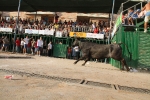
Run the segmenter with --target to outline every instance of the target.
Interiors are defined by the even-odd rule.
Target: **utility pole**
[[[13,47],[13,52],[15,52],[15,45],[16,35],[18,31],[19,27],[19,18],[20,8],[21,0],[19,0],[18,10],[18,14],[16,24],[16,28],[14,36],[14,40]]]

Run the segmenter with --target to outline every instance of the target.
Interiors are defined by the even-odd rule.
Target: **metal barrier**
[[[145,68],[149,67],[150,69],[150,61],[149,63],[150,59],[150,33],[148,32],[149,33],[145,33],[142,31],[130,31],[128,32],[124,31],[124,27],[122,26],[119,30],[115,36],[115,38],[113,38],[113,42],[120,43],[124,43],[128,46],[130,53],[131,51],[132,57],[131,62],[130,59],[129,54],[126,47],[123,44],[122,47],[123,53],[123,57],[124,57],[127,63],[130,67],[137,68]],[[121,68],[120,62],[112,59],[111,58],[110,63],[114,66],[120,68]]]
[[[67,49],[69,46],[72,47],[72,43],[74,42],[75,38],[73,37],[56,37],[48,35],[44,35],[28,34],[16,34],[16,37],[23,38],[24,38],[28,35],[29,38],[34,38],[36,40],[40,38],[41,35],[44,42],[45,40],[47,43],[48,44],[51,40],[53,47],[52,53],[51,51],[52,56],[57,57],[61,57],[66,58],[67,50]],[[7,36],[8,37],[10,42],[9,51],[12,51],[13,47],[12,37],[13,38],[14,38],[14,34],[10,33],[0,33],[0,37],[5,36]],[[102,39],[104,40],[89,38],[81,38],[81,40],[89,41],[92,42],[100,44],[107,44],[107,40]]]

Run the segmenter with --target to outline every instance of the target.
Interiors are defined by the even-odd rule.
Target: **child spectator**
[[[21,54],[23,51],[24,45],[24,41],[22,37],[21,39]]]
[[[47,52],[47,43],[48,42],[44,41],[43,46],[43,55],[46,56]]]
[[[97,26],[94,30],[95,35],[96,34],[99,33],[99,30]]]
[[[68,47],[67,52],[67,58],[70,59],[71,59],[71,49],[72,48]]]
[[[31,44],[31,48],[32,56],[34,54],[35,48],[35,41],[36,40],[32,39]]]
[[[20,47],[21,41],[20,43],[19,37],[17,37],[16,44],[16,52],[19,53],[20,53]]]

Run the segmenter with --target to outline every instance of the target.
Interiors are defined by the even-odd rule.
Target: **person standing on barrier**
[[[147,31],[147,25],[150,19],[150,1],[148,1],[148,2],[142,9],[142,11],[146,10],[146,12],[144,22],[145,22],[144,25],[144,33],[148,32]]]
[[[38,50],[37,51],[37,55],[41,56],[42,46],[43,48],[43,41],[41,36],[39,40],[38,38],[37,44]]]

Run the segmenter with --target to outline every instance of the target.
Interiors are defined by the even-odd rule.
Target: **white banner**
[[[62,31],[56,31],[56,33],[55,37],[62,37]]]
[[[104,39],[104,34],[98,34],[90,33],[86,33],[86,38],[95,38],[100,39]]]
[[[39,34],[39,30],[32,30],[32,33],[35,34]]]
[[[49,31],[49,35],[54,35],[54,31],[56,30],[52,29]]]
[[[12,32],[12,28],[0,28],[0,32]]]
[[[47,35],[54,35],[54,30],[52,28],[51,30],[45,29],[44,34]]]
[[[45,34],[45,30],[39,30],[39,34]]]
[[[47,30],[49,29],[42,30],[38,30],[26,29],[25,32],[26,33],[32,34],[30,33],[35,34],[50,35],[54,35],[54,30]]]
[[[32,33],[32,29],[25,29],[25,33],[31,34]]]

